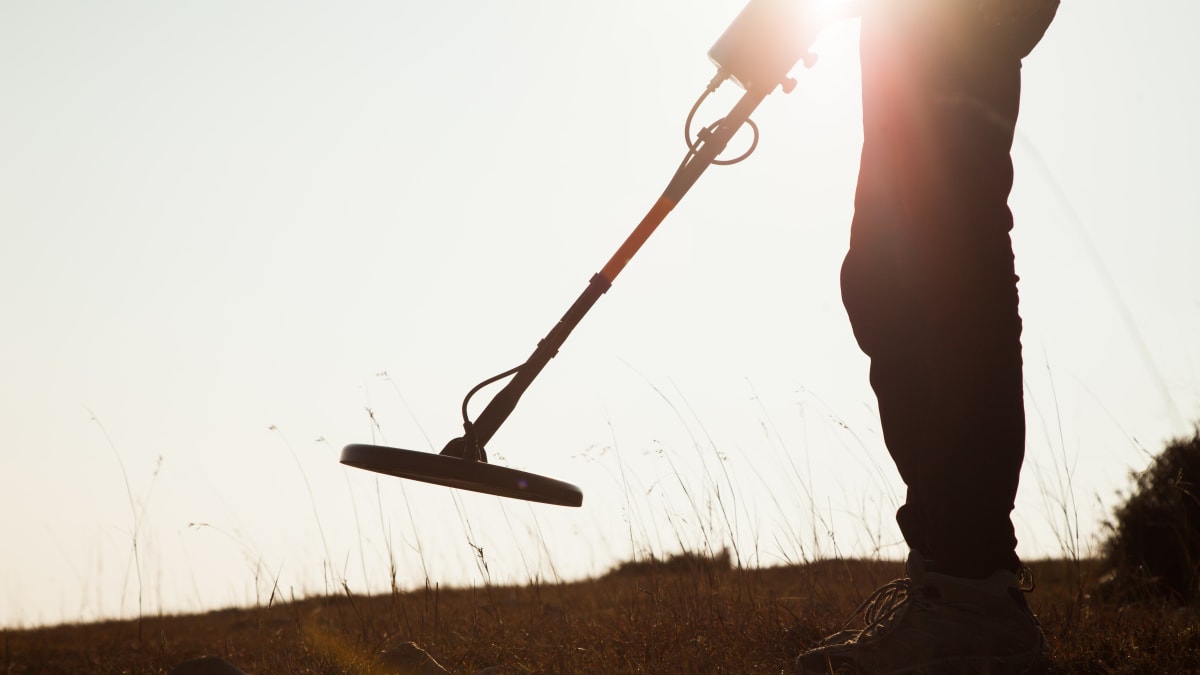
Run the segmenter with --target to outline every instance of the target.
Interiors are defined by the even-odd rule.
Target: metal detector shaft
[[[464,421],[465,435],[448,442],[441,454],[486,462],[485,446],[514,409],[521,396],[545,366],[556,354],[571,332],[596,302],[608,289],[627,264],[703,173],[725,149],[729,141],[746,122],[755,109],[776,86],[776,81],[767,86],[756,86],[745,92],[726,117],[717,123],[715,129],[701,133],[698,143],[693,147],[658,200],[599,272],[593,276],[586,288],[547,335],[541,340],[529,358],[515,370],[510,381],[493,398],[474,422]]]

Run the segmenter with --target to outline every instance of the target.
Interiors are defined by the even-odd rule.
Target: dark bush
[[[1108,536],[1101,549],[1108,578],[1102,589],[1109,598],[1125,601],[1156,597],[1165,598],[1184,604],[1200,604],[1200,425],[1192,437],[1172,440],[1143,472],[1131,474],[1134,486],[1126,501],[1114,510],[1114,522],[1107,522]]]
[[[634,576],[655,573],[692,573],[703,572],[709,574],[733,569],[729,549],[723,549],[718,553],[711,555],[686,551],[661,559],[651,555],[646,559],[622,562],[608,573],[611,576]]]

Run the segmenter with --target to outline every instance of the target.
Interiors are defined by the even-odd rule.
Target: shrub
[[[1196,427],[1193,437],[1171,440],[1145,471],[1131,474],[1134,485],[1126,501],[1114,510],[1115,522],[1105,523],[1109,534],[1101,549],[1107,576],[1102,592],[1110,598],[1122,601],[1155,597],[1167,598],[1184,604],[1200,604],[1200,426]]]
[[[732,569],[732,562],[728,549],[723,549],[718,553],[711,555],[687,551],[671,555],[664,559],[650,555],[647,559],[626,561],[622,562],[608,573],[611,576],[633,576],[656,573],[692,573],[703,572],[710,575],[715,572],[728,571]]]

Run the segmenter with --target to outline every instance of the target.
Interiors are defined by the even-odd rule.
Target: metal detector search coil
[[[536,502],[576,507],[582,505],[582,491],[576,486],[535,474],[488,464],[485,446],[516,407],[522,394],[554,356],[575,327],[610,286],[634,255],[709,166],[736,163],[753,153],[759,134],[749,115],[781,83],[788,92],[795,83],[786,76],[800,59],[810,64],[808,49],[821,27],[817,13],[808,10],[811,0],[752,0],[708,53],[720,70],[693,107],[684,125],[688,151],[667,187],[642,220],[524,362],[471,388],[461,404],[464,434],[448,442],[439,454],[354,443],[343,448],[340,463],[380,473],[451,487]],[[701,104],[724,80],[733,77],[746,92],[723,118],[699,130],[693,140],[690,123]],[[718,160],[732,137],[745,125],[755,131],[751,148],[735,159]],[[474,395],[486,386],[508,380],[476,418],[471,419],[467,406]]]
[[[576,486],[539,475],[500,466],[442,455],[364,444],[351,444],[343,449],[340,461],[344,464],[380,473],[451,487],[501,496],[557,505],[579,507],[582,503],[582,491]]]

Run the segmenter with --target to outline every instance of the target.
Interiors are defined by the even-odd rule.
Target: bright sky
[[[763,132],[759,150],[746,163],[710,170],[577,329],[489,446],[495,462],[577,483],[586,493],[582,509],[534,505],[389,478],[338,465],[340,447],[358,441],[433,451],[461,432],[457,408],[470,386],[523,360],[653,203],[683,155],[682,120],[713,72],[705,53],[744,3],[619,0],[615,2],[87,2],[0,2],[0,453],[0,625],[24,625],[202,609],[341,588],[385,590],[393,563],[400,586],[579,578],[635,555],[732,546],[746,564],[772,565],[826,554],[904,556],[892,515],[903,491],[882,444],[865,370],[840,304],[836,275],[846,244],[860,137],[855,23],[831,29],[817,46],[822,59],[791,95],[772,94],[754,117]],[[1064,554],[1064,542],[1086,553],[1133,469],[1200,417],[1200,219],[1199,114],[1189,35],[1200,9],[1178,0],[1154,13],[1131,14],[1129,2],[1065,0],[1057,21],[1027,63],[1012,202],[1025,327],[1030,445],[1016,519],[1023,557]],[[703,124],[722,116],[738,93],[729,84],[699,113]]]

